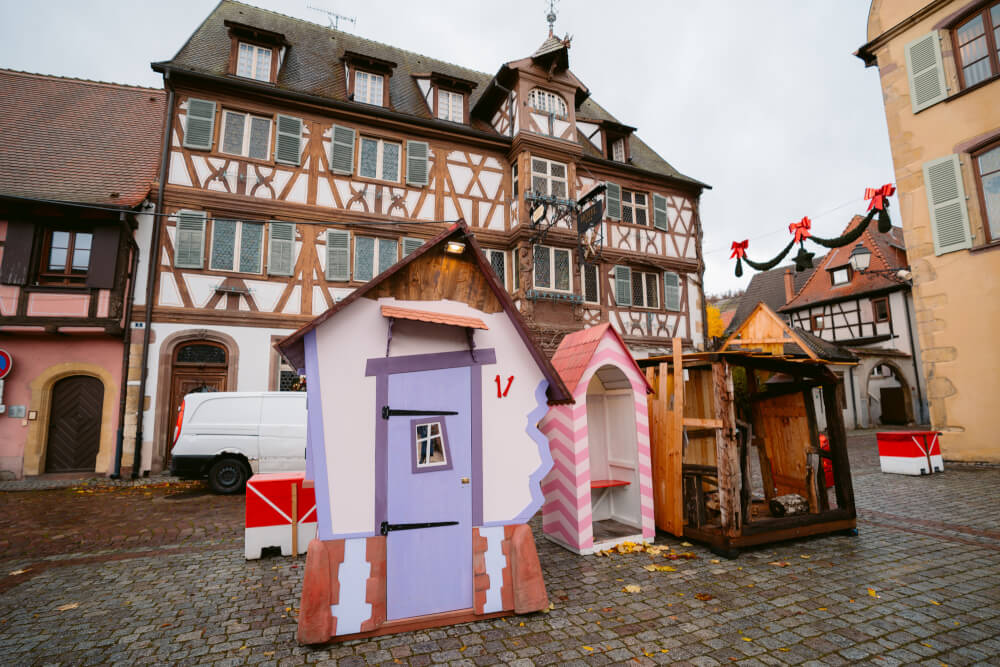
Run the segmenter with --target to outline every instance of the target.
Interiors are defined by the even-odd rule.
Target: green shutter
[[[428,143],[417,141],[407,141],[407,157],[406,181],[408,185],[425,186],[429,183],[429,169],[428,165],[429,147]]]
[[[354,275],[353,277],[355,281],[365,282],[369,281],[374,277],[375,257],[375,245],[376,241],[373,237],[355,236]]]
[[[935,254],[939,255],[968,248],[972,245],[967,207],[961,172],[961,167],[958,155],[952,155],[947,157],[925,163],[923,167]]]
[[[653,224],[655,228],[666,231],[668,228],[667,205],[667,201],[666,197],[654,193],[652,197],[653,201]]]
[[[632,300],[631,271],[629,267],[621,266],[614,266],[615,280],[615,300],[617,305],[631,306]]]
[[[905,48],[906,62],[910,93],[912,112],[916,113],[947,98],[947,86],[944,72],[939,35],[937,31],[933,31],[907,44]]]
[[[273,222],[268,224],[269,237],[268,262],[267,266],[269,275],[289,276],[293,274],[295,249],[295,223],[285,223]]]
[[[332,281],[350,281],[350,232],[343,230],[327,230],[326,269],[326,279]]]
[[[275,161],[284,164],[299,165],[301,152],[301,138],[303,121],[299,118],[278,114],[276,120],[275,151],[274,155]]]
[[[183,147],[202,150],[208,150],[212,148],[216,107],[215,102],[191,98],[188,101]]]
[[[621,186],[607,181],[606,186],[605,200],[606,208],[606,218],[612,220],[621,220]]]
[[[354,168],[355,133],[353,129],[337,125],[333,125],[330,161],[330,172],[341,174],[353,174]]]
[[[174,254],[174,267],[203,269],[204,257],[204,243],[205,229],[207,216],[205,212],[191,211],[180,211],[177,215]]]
[[[677,273],[671,272],[664,272],[664,305],[667,310],[676,311],[681,310],[681,288],[680,277]]]
[[[424,242],[422,239],[410,238],[404,238],[402,240],[402,249],[404,258],[422,246]]]

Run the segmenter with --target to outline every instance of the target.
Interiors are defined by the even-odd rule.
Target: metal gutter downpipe
[[[924,403],[921,386],[921,374],[917,359],[914,334],[910,314],[909,301],[908,297],[912,294],[912,283],[909,290],[905,291],[903,296],[908,332],[909,341],[911,352],[911,357],[915,374],[915,378],[917,389],[918,407],[920,423],[924,423],[931,421],[928,413],[926,421],[924,420],[925,414]]]
[[[110,476],[111,479],[119,479],[121,475],[121,467],[124,433],[124,424],[127,399],[128,380],[131,346],[130,341],[135,282],[138,266],[139,248],[134,239],[132,230],[128,227],[131,262],[131,266],[129,274],[129,284],[126,299],[123,327],[123,358],[122,365],[120,397],[113,472]]]
[[[145,299],[143,341],[141,365],[138,395],[137,422],[131,479],[138,478],[142,464],[142,450],[144,431],[144,407],[148,374],[149,352],[151,333],[151,321],[162,228],[163,200],[172,133],[174,113],[174,92],[170,80],[170,68],[164,70],[164,80],[168,94],[166,120],[165,124],[155,213],[151,240]]]

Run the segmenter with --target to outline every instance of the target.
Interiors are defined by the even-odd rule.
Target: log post
[[[853,489],[848,452],[842,414],[837,404],[836,393],[836,385],[832,383],[822,384],[822,390],[825,410],[827,417],[827,432],[831,450],[831,457],[833,462],[835,489],[838,507],[849,511],[851,518],[856,517]]]
[[[715,418],[721,420],[722,428],[716,430],[716,446],[721,527],[727,535],[737,536],[741,529],[740,494],[741,482],[739,473],[740,469],[738,447],[736,441],[733,408],[733,386],[728,364],[720,361],[712,363],[713,385],[713,401],[715,409]]]

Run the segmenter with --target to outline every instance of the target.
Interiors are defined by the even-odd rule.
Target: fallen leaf
[[[800,558],[805,559],[809,559],[812,557],[809,555],[800,555]]]
[[[749,637],[744,636],[740,638],[743,639],[741,640],[748,642],[752,642],[753,640],[753,639]]]
[[[939,606],[941,605],[941,603],[934,600],[929,600],[930,603],[934,605]]]
[[[687,542],[683,542],[682,541],[681,546],[688,547],[694,546],[691,543]]]
[[[821,607],[817,609],[820,611],[827,611],[827,608],[825,607]]]
[[[663,565],[648,565],[643,568],[644,569],[651,572],[671,572],[678,571],[674,567]]]
[[[642,591],[641,586],[634,584],[630,584],[623,587],[623,592],[633,593],[637,593]]]
[[[780,650],[778,651],[786,652],[790,651],[790,649],[786,647],[782,647],[778,649]]]
[[[720,562],[720,560],[716,559],[712,559],[710,562],[713,564],[719,564]]]
[[[467,648],[467,646],[461,646],[459,650],[461,651],[459,652],[464,652]]]
[[[31,568],[23,568],[25,569],[20,569],[9,572],[9,576],[15,576],[23,574],[29,571],[30,571]]]
[[[696,593],[694,597],[699,600],[704,601],[708,601],[714,599],[714,596],[706,593]]]
[[[669,653],[669,649],[661,649],[660,652],[663,653]]]
[[[929,648],[934,648],[933,646],[928,643],[921,643],[921,645],[922,645]]]
[[[525,625],[525,623],[524,622],[520,622],[519,625],[519,627],[524,627]]]
[[[582,648],[588,651],[594,651],[594,649],[592,647],[584,645]]]
[[[65,611],[74,609],[78,607],[80,603],[76,602],[68,603],[57,607],[57,611]]]
[[[789,563],[785,561],[773,561],[768,564],[773,566],[782,567],[786,567],[790,564]]]
[[[880,598],[880,596],[876,591],[876,590],[872,588],[868,588],[867,590],[870,597],[876,598]]]

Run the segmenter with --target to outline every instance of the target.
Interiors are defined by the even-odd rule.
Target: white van
[[[177,415],[170,465],[171,474],[186,479],[207,479],[214,492],[225,494],[241,492],[250,474],[305,470],[306,427],[306,392],[217,392],[213,393],[192,393],[185,396]]]

